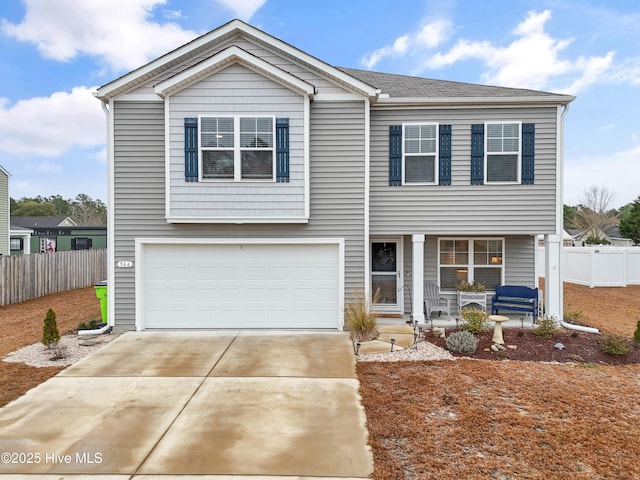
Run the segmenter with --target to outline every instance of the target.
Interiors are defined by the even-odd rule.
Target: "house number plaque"
[[[131,261],[118,261],[116,265],[120,268],[132,268],[133,266],[133,262]]]

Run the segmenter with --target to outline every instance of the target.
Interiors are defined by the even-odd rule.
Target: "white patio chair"
[[[450,300],[439,295],[439,287],[437,284],[430,282],[425,282],[424,289],[424,312],[433,327],[433,323],[432,312],[438,312],[438,317],[445,311],[450,318],[451,314]]]

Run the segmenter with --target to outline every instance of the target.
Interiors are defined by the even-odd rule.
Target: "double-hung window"
[[[495,238],[483,239],[472,239],[444,238],[439,240],[439,283],[443,291],[454,291],[457,284],[462,281],[483,283],[488,290],[494,290],[495,286],[503,284],[504,274],[504,240]]]
[[[274,155],[274,138],[275,134],[274,117],[200,117],[200,147],[203,179],[235,181],[268,180],[273,180],[275,168]]]
[[[437,163],[438,153],[438,124],[404,124],[403,129],[403,184],[414,183],[433,184],[438,182],[438,167]]]
[[[485,178],[487,183],[518,183],[520,178],[521,164],[521,138],[520,140],[521,125],[518,121],[511,123],[487,123],[485,140],[486,146]]]

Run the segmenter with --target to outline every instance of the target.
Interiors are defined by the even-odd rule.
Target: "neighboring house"
[[[609,244],[614,246],[629,247],[633,246],[633,241],[622,236],[619,230],[619,225],[610,225],[603,228],[593,227],[586,230],[572,230],[572,236],[576,245],[581,246],[586,245],[585,241],[591,237],[603,239]]]
[[[118,329],[179,328],[343,328],[343,309],[358,291],[378,292],[373,309],[391,314],[412,313],[416,321],[424,321],[422,306],[424,281],[439,283],[442,293],[454,299],[456,282],[478,280],[493,288],[497,284],[535,285],[536,235],[545,235],[547,265],[545,307],[548,314],[561,315],[560,251],[562,243],[562,146],[564,113],[573,96],[410,77],[335,67],[236,19],[97,89],[108,118],[109,160],[109,317]]]
[[[78,225],[69,217],[45,217],[11,216],[11,239],[12,245],[11,254],[35,253],[75,250],[81,250],[93,248],[107,248],[107,226],[84,226]]]
[[[10,174],[0,164],[0,255],[10,255],[9,226],[10,207],[9,194],[9,180]]]
[[[572,236],[567,230],[563,230],[562,235],[562,246],[565,247],[570,247],[575,246],[574,241]],[[544,237],[542,236],[538,236],[538,245],[541,247],[545,246],[544,245]]]

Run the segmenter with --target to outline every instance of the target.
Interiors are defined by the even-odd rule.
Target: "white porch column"
[[[414,322],[425,324],[425,318],[423,309],[424,293],[424,250],[425,234],[413,234],[412,237],[412,298],[413,301],[412,308]]]
[[[544,297],[545,315],[555,317],[561,322],[563,318],[563,290],[561,269],[562,235],[545,235],[545,284]]]

